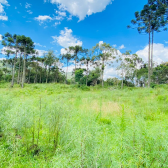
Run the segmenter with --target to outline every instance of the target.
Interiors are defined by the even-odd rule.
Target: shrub
[[[90,87],[86,86],[87,85],[82,85],[80,88],[84,91],[90,91]]]

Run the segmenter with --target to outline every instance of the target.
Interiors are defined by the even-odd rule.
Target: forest
[[[2,35],[2,45],[1,55],[5,56],[0,61],[0,167],[4,168],[7,167],[53,167],[60,168],[64,167],[99,168],[136,168],[155,168],[168,166],[168,155],[167,151],[168,139],[168,127],[167,123],[168,119],[168,62],[163,62],[159,65],[154,59],[154,48],[155,32],[159,33],[167,30],[168,20],[168,0],[148,0],[141,11],[135,12],[135,18],[129,22],[127,28],[133,31],[137,30],[140,35],[145,34],[148,39],[148,62],[144,61],[138,54],[128,50],[122,53],[111,44],[104,42],[99,42],[89,49],[78,45],[71,46],[64,48],[64,52],[57,54],[52,50],[48,50],[41,55],[35,48],[35,43],[32,38],[24,35],[14,34],[8,32]],[[113,66],[118,75],[111,78],[105,77],[105,69]]]

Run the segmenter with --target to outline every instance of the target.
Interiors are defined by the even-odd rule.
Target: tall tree
[[[148,2],[143,8],[140,12],[135,12],[135,21],[134,19],[130,22],[134,25],[137,25],[137,27],[136,27],[139,33],[148,33],[149,37],[149,41],[148,60],[148,87],[150,87],[151,78],[151,74],[153,67],[153,45],[154,31],[160,32],[160,28],[164,27],[167,23],[167,21],[164,16],[166,11],[166,6],[158,0],[148,0]],[[152,47],[151,46],[151,33],[152,35]],[[132,26],[126,26],[129,28]],[[164,30],[166,30],[165,28]],[[152,49],[151,51],[151,47]]]
[[[66,53],[61,55],[61,59],[64,60],[66,60],[66,67],[67,65],[66,74],[66,78],[65,82],[67,85],[67,78],[68,70],[69,62],[73,57],[71,53],[70,54],[69,49],[65,49],[67,52]]]
[[[56,58],[54,52],[55,51],[49,50],[47,54],[45,55],[45,59],[44,63],[48,69],[46,80],[46,83],[48,83],[48,78],[50,74],[52,64],[53,64]]]
[[[101,62],[101,71],[102,83],[102,87],[104,87],[104,73],[105,67],[107,64],[111,64],[116,57],[115,55],[117,55],[117,52],[115,48],[114,50],[114,48],[109,45],[111,44],[104,43],[100,44],[99,42],[98,45],[97,43],[95,47],[94,45],[92,52],[93,51],[94,54],[97,54],[96,57],[98,60],[99,61]]]
[[[92,56],[92,51],[87,49],[85,49],[84,52],[84,56],[80,59],[81,63],[86,65],[86,87],[88,85],[88,81],[89,71],[89,67],[92,66],[93,62],[94,64],[95,56]]]
[[[138,66],[142,66],[141,65],[143,62],[141,58],[136,54],[130,54],[133,53],[129,50],[127,51],[118,57],[117,62],[121,63],[120,64],[117,68],[117,70],[120,70],[121,72],[122,79],[121,88],[123,88],[123,84],[124,78],[126,81],[126,77],[133,82],[134,82],[135,78],[137,78],[137,74]]]
[[[75,62],[75,71],[76,69],[76,65],[78,61],[79,57],[78,56],[79,53],[83,51],[82,47],[77,45],[78,46],[70,46],[69,49],[70,53],[71,53],[75,54],[73,55]]]
[[[20,46],[18,46],[24,50],[23,68],[23,72],[22,81],[22,85],[21,85],[23,89],[24,86],[26,74],[26,57],[29,53],[30,54],[34,53],[34,43],[30,37],[27,37],[23,35],[22,36],[18,35],[20,36],[17,36],[17,40],[16,40],[19,45],[20,43]]]

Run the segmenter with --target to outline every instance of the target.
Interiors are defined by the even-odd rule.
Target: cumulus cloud
[[[0,0],[0,3],[6,5],[10,6],[9,5],[7,0],[6,0]]]
[[[74,32],[70,29],[66,28],[60,32],[60,36],[52,36],[53,40],[54,40],[53,43],[57,43],[61,46],[65,48],[68,48],[70,46],[75,46],[77,45],[82,46],[82,41],[79,40],[72,35],[72,32]]]
[[[49,1],[53,4],[56,4],[58,6],[59,10],[64,11],[68,11],[71,15],[76,16],[78,17],[80,21],[84,19],[85,17],[93,14],[99,12],[103,12],[101,11],[105,10],[106,6],[112,3],[113,0],[51,0]],[[43,1],[46,2],[46,0]]]
[[[119,46],[119,49],[122,49],[127,48],[122,44],[123,45]]]
[[[104,80],[108,80],[106,79],[110,78],[118,77],[118,71],[113,67],[108,66],[105,68],[104,75]]]
[[[61,55],[67,54],[69,52],[64,48],[62,48],[61,51]]]
[[[4,47],[1,49],[1,53],[4,55],[6,55],[6,50],[9,50],[13,52],[14,53],[17,51],[15,50],[17,49],[8,47]]]
[[[99,48],[104,42],[103,41],[99,41]]]
[[[2,35],[0,33],[0,41],[2,41]]]
[[[6,0],[0,0],[0,12],[1,16],[0,14],[0,20],[7,21],[8,20],[8,16],[7,18],[6,14],[4,10],[4,6],[3,5],[9,6],[8,1]]]
[[[9,17],[5,16],[0,15],[0,20],[7,21],[9,19],[7,18]]]
[[[53,20],[52,19],[50,16],[46,15],[40,15],[37,17],[35,17],[35,21],[36,20],[42,23],[45,21],[49,20]]]
[[[154,43],[153,58],[154,62],[158,64],[159,64],[168,60],[168,47],[164,46],[164,44],[156,43]],[[140,57],[146,62],[148,61],[148,45],[144,47],[144,49],[137,51],[136,54]]]

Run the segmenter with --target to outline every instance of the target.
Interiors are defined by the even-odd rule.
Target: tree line
[[[149,87],[154,84],[167,83],[167,78],[166,74],[167,70],[167,63],[164,63],[156,67],[153,60],[153,54],[154,32],[167,31],[168,15],[168,0],[148,0],[148,3],[144,5],[143,10],[135,12],[135,19],[131,20],[132,25],[127,28],[136,28],[140,34],[149,34],[149,43],[148,62],[145,63],[137,54],[132,54],[131,51],[127,51],[119,56],[117,50],[107,43],[99,43],[90,49],[84,49],[80,46],[71,46],[65,49],[65,53],[56,57],[54,51],[50,50],[41,57],[40,57],[32,39],[23,35],[19,35],[7,33],[2,37],[2,45],[5,47],[2,53],[6,55],[6,59],[1,61],[0,76],[0,80],[11,82],[11,87],[13,87],[15,82],[24,87],[24,83],[43,83],[56,82],[69,84],[78,82],[78,84],[87,86],[101,84],[102,86],[115,84],[119,85],[123,88],[124,85],[132,86],[137,85],[142,86],[148,84]],[[122,80],[116,78],[104,80],[104,73],[106,66],[110,67],[116,64],[118,73]],[[74,65],[71,80],[68,76],[68,67]],[[60,64],[67,69],[63,71]],[[161,77],[157,74],[162,74]]]

